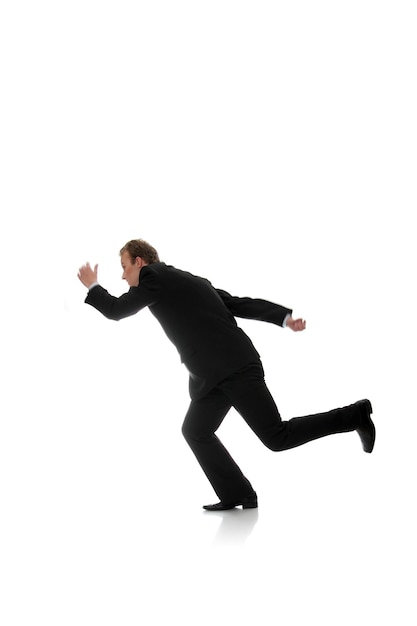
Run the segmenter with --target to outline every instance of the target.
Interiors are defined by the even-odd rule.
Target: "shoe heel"
[[[258,504],[256,499],[252,500],[244,501],[242,503],[242,508],[245,509],[253,509],[258,507]]]

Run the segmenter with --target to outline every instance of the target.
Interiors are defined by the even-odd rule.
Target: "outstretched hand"
[[[289,317],[286,322],[286,326],[288,327],[295,332],[299,331],[303,331],[306,327],[306,321],[300,318],[296,319],[294,319],[291,317]]]
[[[94,270],[91,267],[89,263],[85,263],[87,264],[79,268],[78,277],[79,279],[85,287],[89,288],[93,283],[97,282],[98,278],[97,279],[98,273],[98,264],[95,265]]]

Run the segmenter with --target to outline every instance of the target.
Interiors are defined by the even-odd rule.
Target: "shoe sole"
[[[373,412],[373,408],[371,402],[367,399],[362,401],[367,411],[367,430],[364,434],[368,440],[370,435],[370,443],[368,444],[364,442],[364,439],[360,433],[364,429],[358,429],[357,431],[360,437],[362,442],[363,450],[367,453],[371,453],[374,448],[376,436],[376,431],[375,426],[370,416]]]

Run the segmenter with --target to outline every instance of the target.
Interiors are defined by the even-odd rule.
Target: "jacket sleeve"
[[[287,308],[280,305],[265,300],[246,297],[236,297],[223,290],[215,289],[230,312],[237,317],[273,323],[277,325],[282,326],[285,319],[288,314],[292,314],[292,309]]]
[[[155,295],[145,288],[137,287],[131,287],[128,292],[119,297],[112,296],[101,285],[97,285],[90,290],[84,302],[95,308],[107,318],[116,321],[132,315],[155,302]]]

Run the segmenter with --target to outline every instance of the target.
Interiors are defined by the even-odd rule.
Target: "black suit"
[[[264,300],[232,297],[229,293],[214,288],[208,280],[193,275],[162,263],[157,263],[142,267],[139,286],[130,288],[129,292],[116,299],[100,286],[92,288],[85,301],[96,308],[109,319],[118,320],[136,313],[146,306],[159,321],[168,337],[175,345],[190,375],[190,393],[192,400],[202,397],[221,380],[248,363],[259,360],[259,356],[250,339],[237,325],[234,316],[270,322],[280,325],[291,310]]]
[[[237,326],[234,316],[270,322],[281,326],[287,314],[292,314],[291,309],[259,299],[233,297],[229,293],[215,288],[206,280],[162,263],[156,263],[141,268],[140,284],[118,298],[112,296],[100,285],[92,287],[85,301],[110,319],[117,320],[135,314],[146,306],[159,321],[169,339],[173,342],[189,372],[189,386],[191,401],[183,426],[183,433],[221,501],[231,502],[252,494],[253,488],[214,433],[233,405],[267,447],[273,450],[283,450],[332,433],[353,430],[357,427],[358,418],[357,411],[348,407],[317,415],[282,421],[277,408],[265,384],[260,358],[249,337]]]

